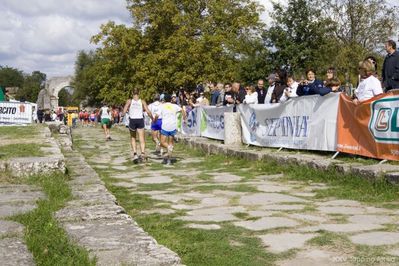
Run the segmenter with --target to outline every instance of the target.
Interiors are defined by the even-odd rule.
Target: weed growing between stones
[[[59,173],[46,176],[36,176],[29,179],[30,183],[41,187],[47,196],[47,199],[37,201],[38,208],[26,214],[15,216],[10,219],[25,225],[25,238],[28,248],[32,253],[37,265],[95,265],[95,259],[89,259],[88,252],[82,248],[78,246],[68,239],[67,235],[54,218],[53,216],[56,211],[63,207],[66,202],[71,199],[71,192],[66,182],[68,177]]]
[[[38,133],[41,127],[42,128],[44,127],[40,125],[33,125],[31,126],[4,126],[0,127],[0,136],[7,136],[8,139],[28,139],[32,138],[33,139]]]

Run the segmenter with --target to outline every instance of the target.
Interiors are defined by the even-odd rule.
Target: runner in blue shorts
[[[154,120],[152,122],[151,127],[152,133],[151,131],[153,141],[156,145],[156,153],[160,153],[161,157],[162,155],[162,149],[160,145],[160,133],[162,125],[162,117],[160,113],[161,104],[160,99],[160,95],[156,94],[153,99],[154,102],[149,105],[148,107],[150,111],[153,115],[154,116]],[[157,119],[155,121],[155,117],[156,115]]]
[[[172,97],[166,94],[164,98],[165,102],[161,107],[160,114],[162,118],[161,135],[161,146],[167,149],[167,152],[164,158],[162,163],[170,165],[172,162],[171,158],[173,150],[174,141],[174,137],[177,132],[177,113],[182,112],[183,114],[183,122],[186,118],[186,115],[183,109],[177,105],[172,103],[171,102]]]

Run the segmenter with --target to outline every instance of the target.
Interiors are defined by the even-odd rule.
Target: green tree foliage
[[[285,65],[289,65],[297,72],[301,72],[310,67],[318,69],[325,68],[333,56],[333,50],[336,45],[333,35],[334,24],[330,19],[321,17],[321,12],[317,7],[312,5],[310,0],[289,0],[287,6],[277,3],[273,3],[273,11],[271,15],[273,21],[271,27],[263,33],[263,37],[268,47],[273,51],[270,58],[272,64],[277,68]]]
[[[73,99],[74,102],[83,102],[84,105],[97,106],[101,104],[101,98],[99,98],[99,95],[101,87],[101,74],[102,76],[101,67],[101,61],[96,53],[92,51],[88,52],[83,51],[79,51],[77,57],[75,64],[75,76],[74,80],[72,84],[74,88]]]
[[[24,75],[24,77],[23,86],[19,88],[19,89],[16,96],[17,99],[24,100],[32,102],[36,102],[37,101],[37,97],[40,90],[40,86],[45,82],[46,78],[46,74],[39,71],[34,71],[29,75]]]
[[[17,87],[21,88],[24,82],[24,78],[23,73],[22,71],[15,68],[10,67],[6,66],[0,66],[0,86],[7,87]]]
[[[255,57],[256,49],[246,49],[250,45],[256,45],[260,38],[259,6],[256,2],[248,0],[200,0],[196,1],[184,0],[128,0],[128,6],[135,24],[130,28],[110,22],[102,27],[101,32],[91,40],[102,47],[96,52],[101,59],[100,72],[96,78],[100,85],[100,97],[110,103],[119,103],[127,97],[131,88],[138,87],[142,89],[142,96],[148,99],[156,91],[172,91],[181,86],[192,88],[197,84],[206,80],[221,81],[230,81],[246,75],[241,72],[241,60],[246,59],[250,62]]]
[[[398,27],[398,21],[396,16],[398,8],[388,4],[388,1],[384,0],[318,0],[321,7],[322,12],[324,16],[329,17],[335,22],[336,26],[333,32],[340,43],[344,45],[351,45],[355,43],[368,51],[383,50],[383,43],[395,33]]]

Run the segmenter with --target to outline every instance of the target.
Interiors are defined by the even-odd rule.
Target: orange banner
[[[399,91],[397,90],[384,94],[380,95],[356,105],[348,96],[342,93],[338,109],[338,114],[337,125],[338,129],[337,138],[337,151],[354,154],[381,159],[394,160],[399,160],[399,118],[398,114],[399,108]]]

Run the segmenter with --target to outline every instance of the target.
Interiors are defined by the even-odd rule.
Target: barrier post
[[[236,112],[225,112],[224,115],[224,144],[227,145],[241,145],[242,143],[242,131],[241,126],[240,113]]]

